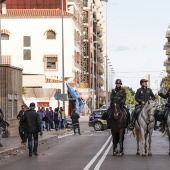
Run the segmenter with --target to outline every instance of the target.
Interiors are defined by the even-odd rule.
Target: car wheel
[[[97,131],[101,131],[102,127],[102,123],[98,122],[97,121],[94,125],[94,129]]]

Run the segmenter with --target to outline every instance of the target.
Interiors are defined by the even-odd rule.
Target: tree
[[[170,70],[167,71],[168,75],[167,76],[163,78],[160,85],[161,85],[161,92],[165,93],[170,87]]]
[[[135,100],[135,93],[131,87],[124,86],[123,88],[124,88],[126,92],[126,97],[127,95],[126,100],[126,104],[133,104],[133,105],[137,103]]]

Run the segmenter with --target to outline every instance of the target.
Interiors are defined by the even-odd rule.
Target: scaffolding
[[[81,33],[82,31],[81,38],[81,83],[88,83],[88,70],[87,72],[88,68],[88,50],[87,46],[88,40],[88,9],[87,11],[88,4],[88,0],[83,0],[83,10],[82,14],[83,18],[82,28]]]

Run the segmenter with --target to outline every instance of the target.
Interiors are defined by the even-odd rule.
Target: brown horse
[[[123,149],[123,144],[125,132],[126,124],[127,120],[126,111],[122,108],[121,107],[119,104],[114,103],[111,107],[110,114],[108,115],[110,115],[108,119],[108,125],[110,126],[113,140],[113,156],[117,156],[115,155],[122,156],[124,154]],[[119,151],[117,147],[117,146],[119,143]]]

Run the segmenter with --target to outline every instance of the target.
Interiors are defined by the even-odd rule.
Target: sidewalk
[[[16,155],[17,153],[18,152],[23,149],[27,149],[27,145],[21,145],[21,140],[19,136],[17,137],[12,137],[6,138],[2,138],[2,142],[1,142],[3,145],[3,147],[0,147],[0,158],[2,158],[8,155]],[[47,131],[49,132],[45,131],[43,132],[43,136],[40,136],[39,139],[39,145],[43,144],[54,139],[58,138],[58,136],[62,136],[67,133],[71,132],[71,129],[59,130],[61,131],[55,131],[54,129],[51,131]]]
[[[88,122],[89,120],[89,115],[85,116],[82,116],[81,114],[79,121],[80,122]]]

